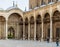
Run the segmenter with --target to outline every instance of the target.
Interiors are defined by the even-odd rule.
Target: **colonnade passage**
[[[24,18],[20,15],[16,13],[11,14],[8,18],[9,19],[5,19],[5,17],[1,16],[0,17],[0,39],[13,39],[26,40],[32,40],[43,41],[41,40],[46,41],[47,41],[47,39],[48,37],[50,41],[56,41],[57,36],[58,37],[60,41],[60,12],[59,11],[55,11],[52,15],[51,17],[49,13],[46,13],[43,17],[42,19],[41,15],[37,15],[35,19],[34,16],[31,16],[28,20],[28,17],[27,17],[23,19]]]

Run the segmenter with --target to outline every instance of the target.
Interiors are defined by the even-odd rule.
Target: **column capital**
[[[8,18],[5,19],[8,20]]]
[[[45,17],[42,17],[41,20],[43,23],[43,18]]]

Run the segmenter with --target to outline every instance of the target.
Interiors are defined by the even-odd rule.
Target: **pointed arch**
[[[58,13],[59,15],[59,11],[57,10],[53,12],[53,16],[57,14]]]
[[[11,13],[13,14],[9,15],[8,20],[8,27],[12,26],[15,30],[15,39],[23,39],[23,18],[21,17],[22,16],[17,13]],[[19,34],[16,34],[17,33]],[[17,36],[17,37],[16,38],[16,36]]]
[[[49,13],[45,13],[43,21],[44,23],[44,29],[43,27],[44,31],[44,39],[46,42],[47,38],[50,38],[50,14]]]
[[[34,40],[34,17],[32,15],[30,18],[30,39],[33,40]]]
[[[33,24],[34,24],[34,17],[32,15],[30,18],[30,23]]]
[[[25,39],[29,40],[28,39],[28,18],[26,16],[25,21]]]
[[[41,15],[37,15],[36,20],[37,23],[41,23]]]
[[[36,18],[36,40],[41,40],[41,39],[42,33],[41,35],[42,31],[42,28],[41,23],[42,23],[41,19],[41,15],[38,14]]]
[[[28,18],[25,18],[25,24],[28,24]]]
[[[57,21],[60,21],[58,20],[60,16],[60,13],[57,9],[53,14],[52,18],[53,22],[53,23]]]
[[[51,14],[47,13],[44,15],[44,19],[43,19],[45,23],[48,22],[50,22],[50,15]]]
[[[60,37],[60,13],[57,9],[56,11],[54,11],[52,18],[53,24],[52,28],[53,26],[53,41],[56,41],[57,36],[59,39]]]

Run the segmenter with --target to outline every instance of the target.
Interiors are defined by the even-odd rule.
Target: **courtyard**
[[[37,41],[29,40],[11,40],[7,39],[9,40],[0,40],[0,47],[57,47],[56,44],[57,43],[53,42],[47,43],[46,41],[44,42]],[[59,41],[59,46],[58,47],[60,47],[60,43]]]

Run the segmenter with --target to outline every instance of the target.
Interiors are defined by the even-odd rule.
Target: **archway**
[[[46,13],[43,20],[44,24],[44,40],[46,41],[48,37],[50,40],[50,15],[47,13]]]
[[[56,41],[57,36],[60,40],[60,12],[56,10],[53,14],[52,21],[53,19],[53,41]]]
[[[28,18],[26,18],[25,21],[25,39],[28,39]]]
[[[34,18],[35,17],[31,16],[30,21],[30,39],[33,40],[34,40]]]
[[[41,16],[39,14],[36,19],[36,40],[41,40],[42,32],[41,26],[42,28],[41,23]]]
[[[6,30],[6,19],[2,16],[0,16],[0,39],[5,39],[6,35],[5,32],[6,34],[5,28]]]
[[[23,21],[23,20],[21,16],[17,13],[12,13],[8,18],[8,30],[9,28],[9,27],[13,27],[14,28],[15,34],[14,39],[22,39],[23,38],[22,35],[23,37],[22,31],[23,33],[23,25],[22,27],[23,23],[22,25]]]

